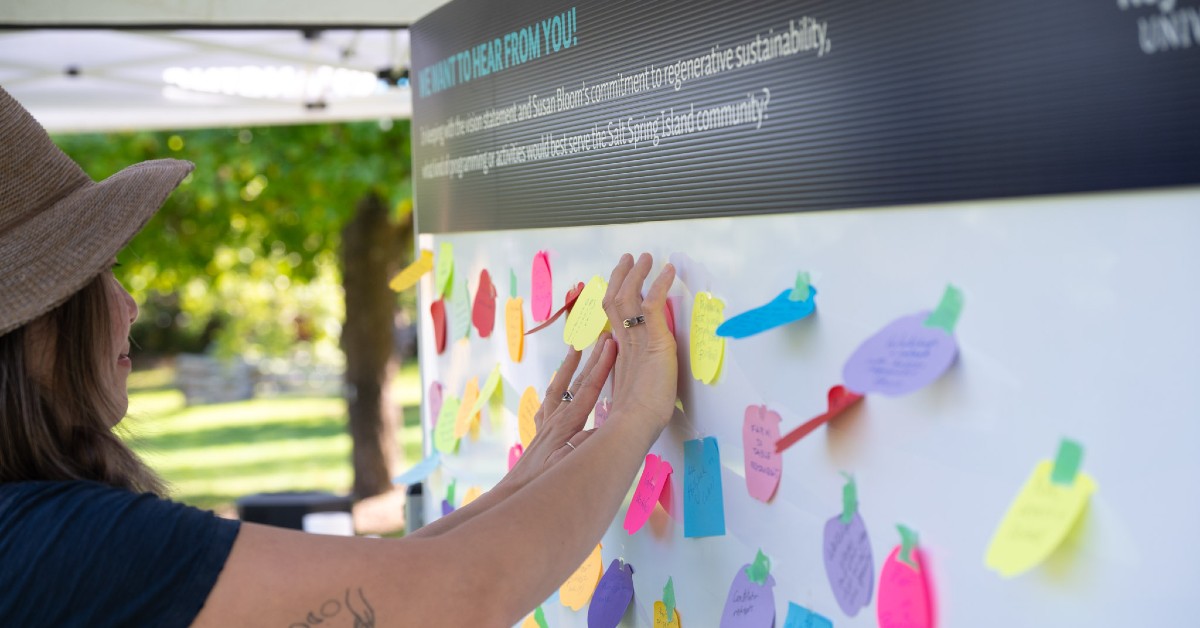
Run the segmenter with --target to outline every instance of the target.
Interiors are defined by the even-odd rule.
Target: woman
[[[0,617],[5,625],[304,626],[510,626],[550,595],[585,558],[610,523],[648,451],[672,415],[676,386],[676,346],[663,318],[664,302],[675,273],[668,264],[641,297],[652,263],[650,256],[623,256],[612,272],[604,306],[615,332],[604,335],[577,377],[580,353],[569,350],[538,412],[539,433],[514,469],[492,490],[466,506],[401,540],[330,537],[225,520],[163,499],[161,482],[111,432],[127,409],[128,331],[138,312],[135,303],[111,274],[116,254],[145,223],[193,166],[176,160],[144,161],[97,184],[53,144],[46,133],[19,104],[0,88],[0,333]],[[613,407],[602,431],[581,431],[609,373],[613,375]]]

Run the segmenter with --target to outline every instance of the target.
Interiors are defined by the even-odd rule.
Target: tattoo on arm
[[[304,620],[290,624],[288,628],[313,628],[321,625],[330,620],[343,616],[342,611],[347,610],[354,619],[353,628],[376,628],[376,622],[375,611],[367,599],[361,586],[354,589],[346,588],[342,601],[332,598],[325,601],[315,610],[310,610]]]

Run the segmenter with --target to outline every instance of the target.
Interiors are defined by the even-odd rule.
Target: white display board
[[[653,604],[671,576],[683,624],[717,626],[734,573],[760,550],[771,558],[777,626],[783,627],[789,601],[818,612],[838,626],[876,626],[875,602],[851,619],[838,609],[822,561],[823,525],[841,510],[843,471],[856,477],[860,512],[870,535],[876,582],[886,555],[899,543],[898,522],[917,530],[934,592],[938,626],[1193,626],[1193,600],[1200,583],[1200,547],[1191,537],[1200,526],[1199,476],[1200,351],[1200,188],[1166,190],[589,227],[418,236],[422,249],[453,243],[456,281],[467,278],[473,295],[483,268],[493,274],[498,294],[496,333],[460,341],[451,327],[445,352],[438,355],[428,312],[434,296],[432,274],[420,281],[421,374],[426,391],[435,380],[459,397],[468,378],[483,380],[498,363],[504,380],[503,429],[485,419],[479,440],[466,439],[430,478],[425,490],[428,519],[437,517],[447,482],[487,489],[504,475],[509,447],[518,441],[516,402],[527,385],[542,390],[563,356],[563,321],[527,338],[523,362],[509,359],[503,320],[511,268],[515,271],[529,329],[530,264],[540,249],[550,253],[557,310],[570,284],[608,273],[622,252],[650,251],[658,267],[672,258],[680,276],[671,291],[679,343],[681,412],[651,450],[673,463],[673,494],[682,495],[683,441],[711,435],[720,443],[726,535],[685,539],[682,518],[658,513],[632,537],[623,530],[624,506],[602,539],[604,566],[619,556],[634,567],[635,596],[622,625],[653,626]],[[966,301],[955,332],[960,356],[934,384],[903,397],[868,396],[862,404],[784,452],[782,482],[770,504],[751,499],[744,480],[742,426],[746,406],[764,404],[783,416],[783,433],[824,412],[827,390],[842,381],[842,366],[858,345],[895,318],[935,307],[948,282],[962,289]],[[1006,580],[983,564],[990,538],[1036,463],[1053,458],[1063,436],[1084,445],[1083,468],[1099,485],[1070,541],[1041,566]],[[693,293],[704,289],[726,302],[725,317],[765,304],[794,282],[797,271],[808,271],[817,290],[815,316],[743,340],[727,340],[723,368],[714,386],[691,379],[687,356]],[[554,595],[543,606],[549,626],[586,626],[588,612],[567,610]],[[422,409],[427,453],[433,449],[429,407]]]

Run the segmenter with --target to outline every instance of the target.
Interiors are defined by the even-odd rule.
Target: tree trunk
[[[397,434],[397,410],[391,398],[390,384],[396,372],[393,348],[393,334],[396,297],[388,287],[389,272],[400,258],[403,231],[389,222],[387,208],[382,198],[372,192],[358,201],[355,214],[342,231],[342,263],[345,298],[345,320],[340,343],[346,357],[345,390],[349,416],[349,429],[353,442],[354,496],[360,499],[388,491],[391,487],[391,479],[398,470],[401,454]]]

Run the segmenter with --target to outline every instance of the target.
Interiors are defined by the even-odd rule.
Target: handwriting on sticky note
[[[443,353],[446,345],[447,331],[447,325],[445,303],[444,299],[439,299],[430,304],[430,310],[434,333],[434,340],[436,348],[438,354]]]
[[[823,555],[826,575],[835,598],[844,613],[851,617],[870,604],[873,592],[874,578],[874,564],[870,542],[864,521],[859,512],[854,512],[848,523],[843,523],[843,515],[836,515],[829,519],[824,526]]]
[[[816,293],[816,288],[809,288],[807,298],[799,301],[790,299],[793,289],[784,290],[770,302],[762,306],[737,315],[722,323],[715,331],[718,336],[734,338],[743,338],[803,319],[811,314],[815,308],[814,297]]]
[[[531,279],[531,312],[534,322],[544,322],[549,316],[553,308],[553,296],[552,277],[548,255],[547,251],[540,251],[534,256]]]
[[[634,534],[646,523],[658,502],[663,488],[668,484],[670,476],[673,470],[670,463],[653,454],[648,454],[645,459],[644,468],[635,489],[634,495],[626,514],[623,527],[630,534]]]
[[[773,576],[766,575],[763,584],[752,582],[748,574],[752,566],[748,564],[739,568],[729,589],[720,622],[721,628],[770,628],[774,625],[775,613],[773,590],[775,583]]]
[[[1062,543],[1085,510],[1096,487],[1095,481],[1086,473],[1077,472],[1073,483],[1069,485],[1055,483],[1052,478],[1053,462],[1047,460],[1039,463],[1011,505],[993,536],[985,558],[986,566],[1006,578],[1016,576],[1042,563]]]
[[[934,619],[931,592],[928,580],[930,576],[920,548],[912,549],[910,558],[916,565],[916,569],[900,560],[901,546],[897,545],[892,550],[884,564],[880,579],[880,587],[877,608],[877,620],[880,628],[932,628]]]
[[[746,408],[743,425],[744,465],[748,492],[754,498],[764,502],[769,502],[777,490],[782,474],[782,455],[776,451],[775,444],[779,438],[780,415],[764,406],[753,405]]]
[[[436,295],[444,297],[449,290],[453,275],[454,264],[453,247],[449,242],[441,242],[436,260],[436,264],[434,272],[434,291]]]
[[[465,339],[470,337],[471,323],[471,303],[468,282],[464,279],[460,282],[454,281],[450,302],[452,318],[451,333],[454,339]]]
[[[715,436],[702,439],[685,441],[684,511],[685,537],[719,536],[725,534],[725,523],[720,461],[718,445]]]
[[[454,433],[455,437],[461,439],[469,430],[479,410],[474,407],[479,398],[479,389],[478,378],[471,378],[465,386],[461,402],[455,421]]]
[[[908,394],[934,382],[953,363],[957,355],[957,345],[954,337],[941,328],[927,326],[923,323],[928,316],[928,311],[897,319],[863,342],[852,355],[843,368],[843,376],[846,387],[860,393],[878,393],[891,396]]]
[[[588,628],[615,628],[620,622],[634,596],[633,575],[634,571],[631,565],[618,559],[614,559],[596,587],[588,613]]]
[[[524,320],[523,311],[523,300],[519,297],[513,297],[506,302],[505,313],[507,346],[511,360],[517,363],[521,362],[523,357]]]
[[[724,303],[707,292],[698,292],[695,296],[692,313],[690,337],[690,356],[692,377],[708,384],[714,383],[720,371],[724,353],[725,339],[716,335],[716,330],[723,322]]]
[[[561,603],[575,611],[582,609],[589,601],[601,578],[603,566],[601,551],[603,546],[597,545],[585,560],[567,580],[560,586],[559,595]]]
[[[681,620],[678,609],[671,609],[669,612],[663,601],[654,601],[654,628],[681,628]]]
[[[453,454],[457,449],[460,437],[456,435],[456,419],[461,402],[453,395],[445,397],[442,403],[434,431],[434,437],[435,447],[444,454]]]
[[[815,612],[791,602],[789,602],[787,615],[785,621],[784,628],[833,628],[833,623],[827,618]]]
[[[521,443],[527,449],[536,434],[536,426],[535,417],[541,403],[537,391],[532,385],[524,390],[519,403],[518,416],[518,426]]]
[[[577,350],[582,350],[594,343],[608,321],[602,303],[607,287],[607,282],[596,274],[587,284],[568,315],[566,325],[564,329],[564,340]]]
[[[433,268],[433,255],[432,251],[422,249],[416,259],[393,277],[389,283],[389,287],[394,291],[399,292],[405,291],[415,285],[419,279]]]
[[[472,323],[482,339],[490,336],[494,328],[496,309],[496,290],[488,271],[485,269],[481,271],[471,315]]]

